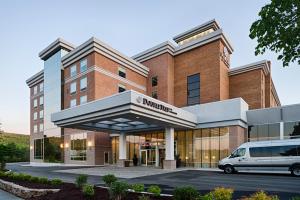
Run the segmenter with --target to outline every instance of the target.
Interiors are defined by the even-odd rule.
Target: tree
[[[251,39],[257,39],[258,44],[255,49],[255,55],[262,54],[268,49],[277,53],[279,53],[278,60],[282,60],[284,67],[289,65],[289,63],[297,61],[300,65],[300,0],[271,0],[271,3],[264,6],[259,13],[260,18],[251,25],[250,31],[250,35],[249,35]]]

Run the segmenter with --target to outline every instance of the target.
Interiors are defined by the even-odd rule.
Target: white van
[[[245,143],[240,146],[229,156],[219,161],[218,167],[228,174],[240,171],[240,170],[247,171],[255,170],[266,171],[291,171],[291,175],[300,176],[300,139],[289,139],[287,140],[277,140],[267,141],[249,142]]]

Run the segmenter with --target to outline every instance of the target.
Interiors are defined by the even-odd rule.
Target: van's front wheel
[[[226,174],[230,174],[234,173],[234,168],[230,165],[225,165],[224,168],[224,173]]]
[[[299,177],[300,175],[300,166],[294,166],[293,168],[292,166],[291,173],[293,175]]]

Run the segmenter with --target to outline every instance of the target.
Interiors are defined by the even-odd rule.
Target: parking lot
[[[145,185],[156,184],[160,185],[165,193],[171,193],[175,187],[186,185],[192,185],[198,189],[201,193],[205,193],[217,187],[227,187],[232,188],[236,191],[234,195],[235,199],[245,195],[248,195],[256,191],[261,190],[267,191],[269,193],[279,195],[283,199],[288,199],[294,196],[300,196],[300,178],[291,176],[288,174],[274,174],[252,173],[242,173],[227,175],[220,171],[213,171],[193,170],[187,169],[187,170],[164,173],[154,175],[123,179],[130,183],[144,183]],[[83,171],[87,167],[64,167],[60,166],[52,167],[37,167],[23,166],[20,164],[8,164],[8,167],[14,171],[27,173],[38,176],[45,176],[51,178],[59,178],[69,182],[73,182],[78,174],[65,173],[60,170],[72,170],[79,168]],[[89,175],[89,182],[95,184],[104,184],[101,180],[101,176]],[[144,171],[147,171],[146,166]]]

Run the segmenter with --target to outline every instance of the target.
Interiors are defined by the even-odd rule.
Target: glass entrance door
[[[143,166],[148,166],[155,165],[156,161],[156,157],[155,150],[151,149],[146,149],[148,150],[140,150],[141,164]]]
[[[147,154],[147,150],[142,150],[140,151],[141,157],[140,155],[141,159],[141,165],[143,166],[147,166],[147,162],[148,158]]]

